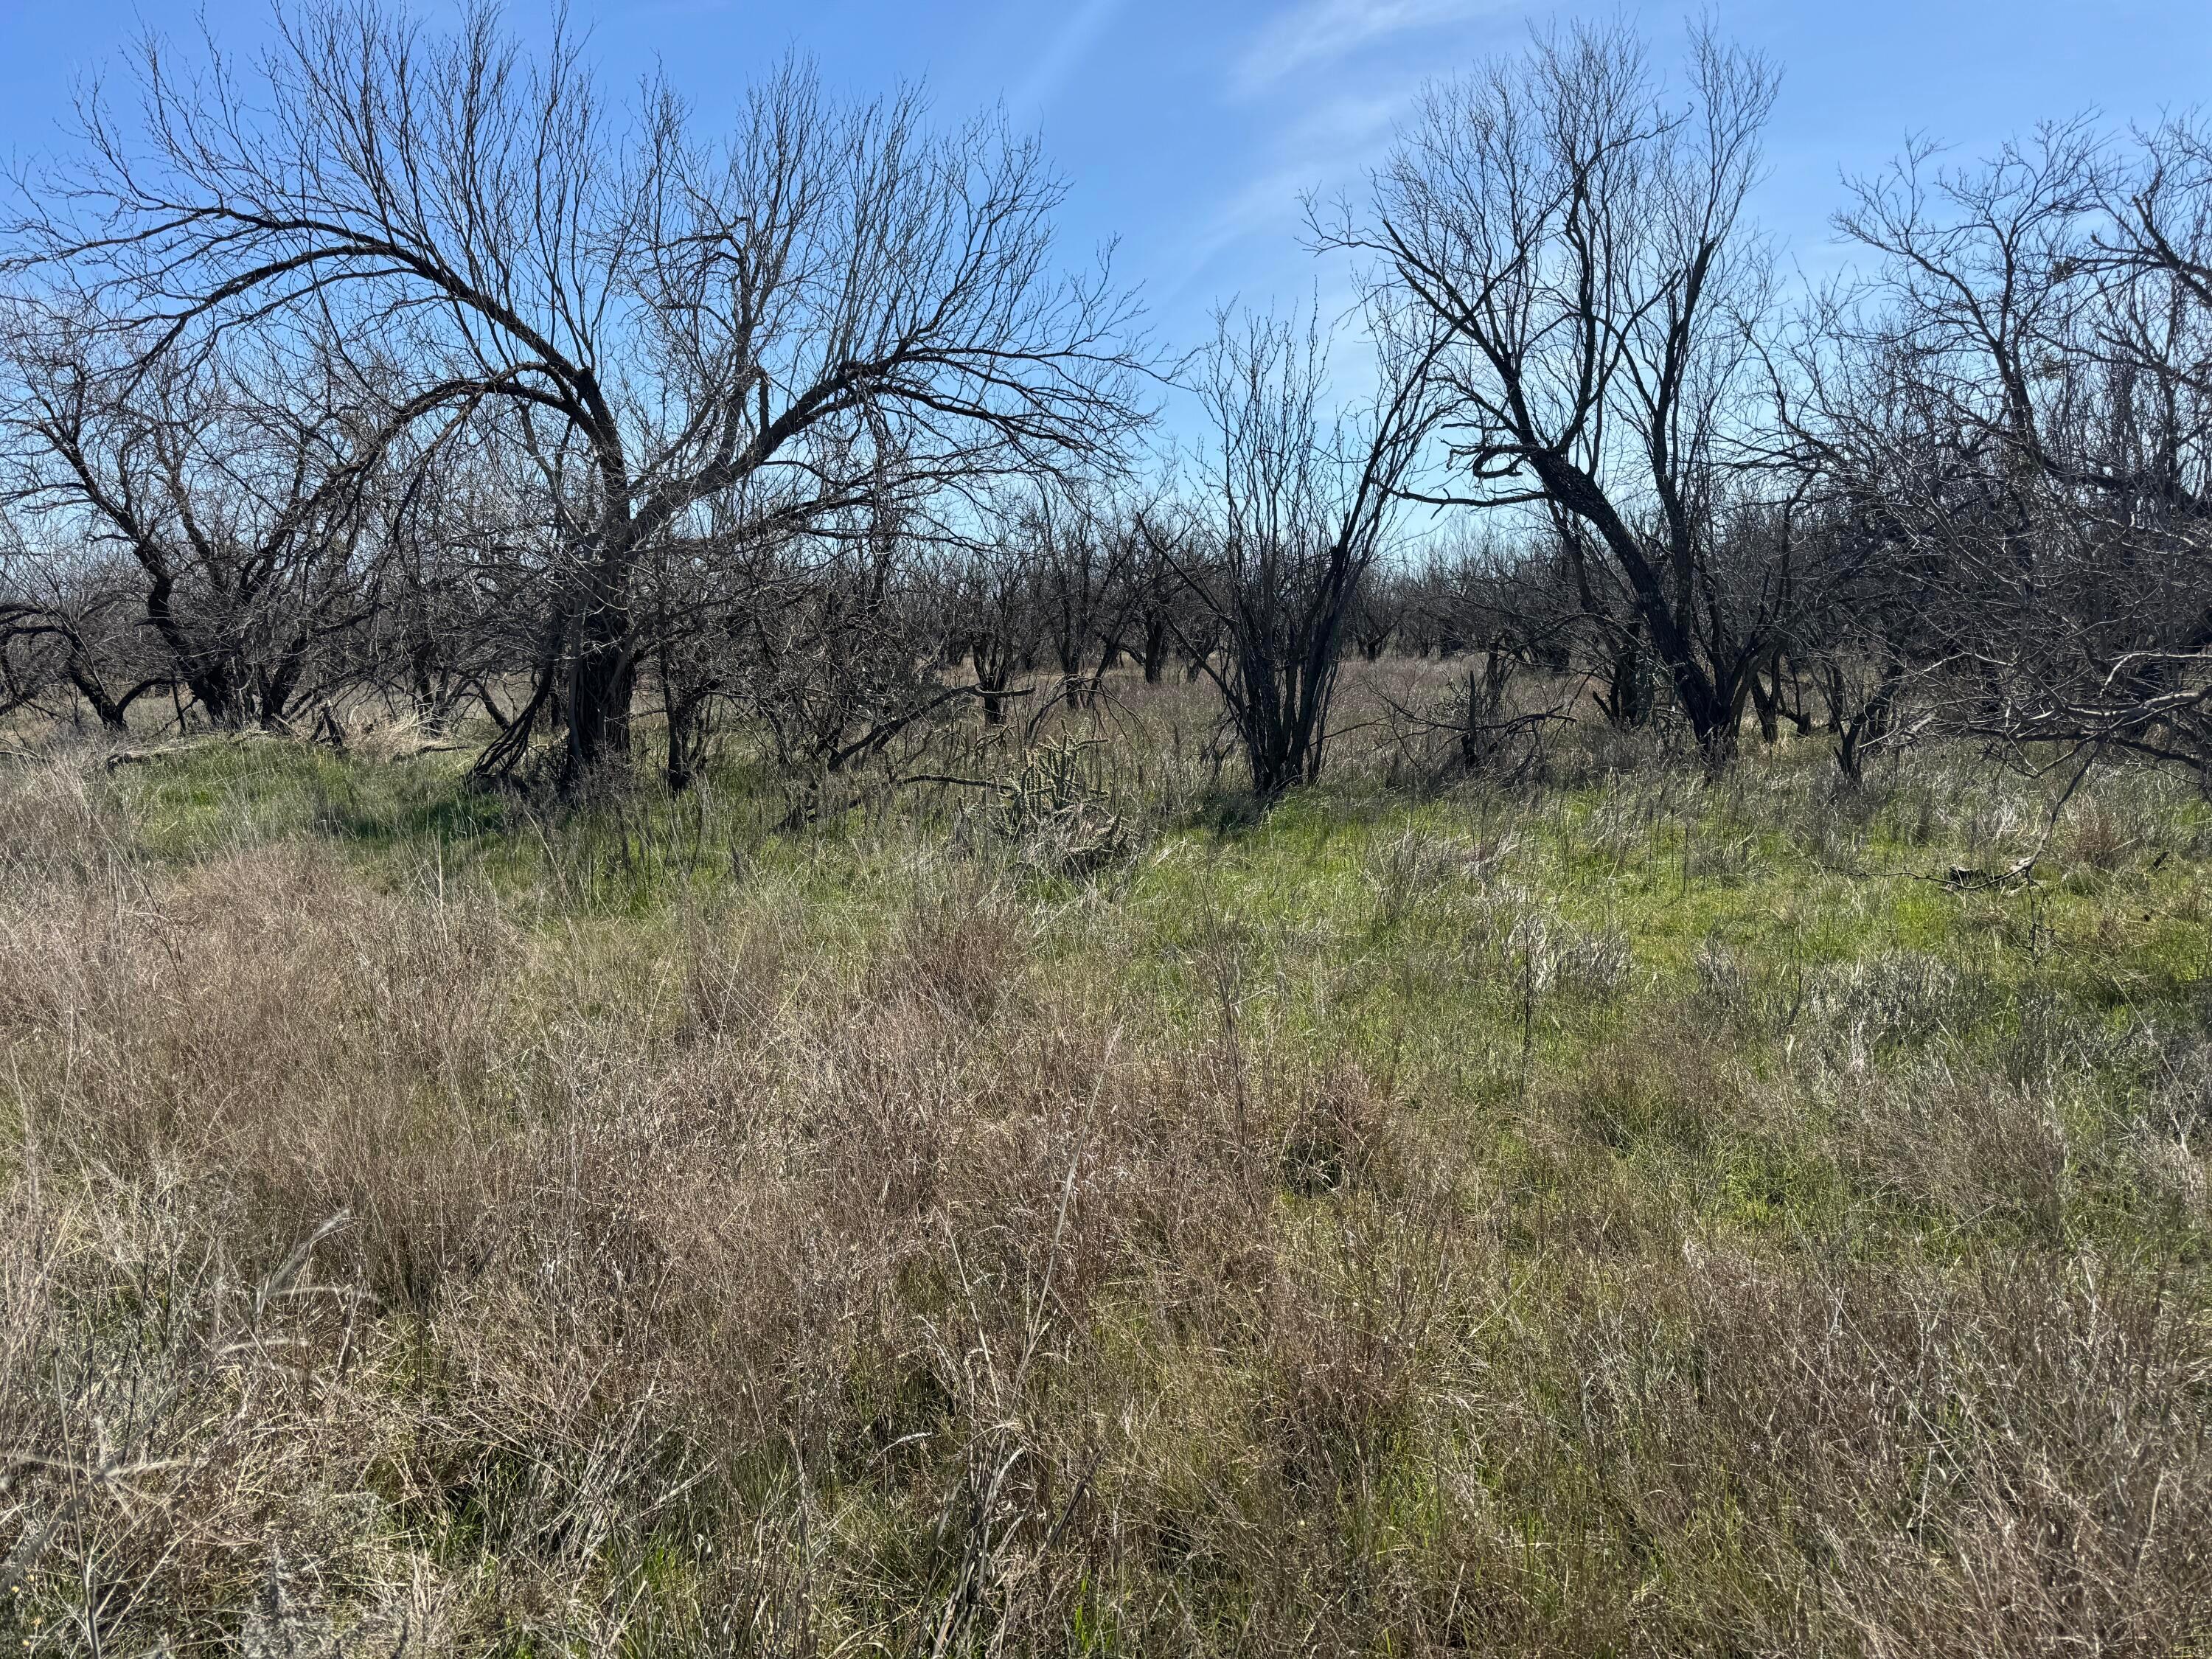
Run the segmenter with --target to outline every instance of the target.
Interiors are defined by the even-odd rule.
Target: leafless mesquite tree
[[[353,672],[337,641],[374,609],[374,550],[405,443],[418,434],[415,410],[392,405],[342,357],[310,341],[304,353],[276,353],[241,339],[191,358],[146,358],[137,336],[114,337],[52,312],[19,306],[9,328],[6,490],[50,577],[73,562],[70,579],[55,581],[46,621],[69,637],[70,678],[110,729],[120,729],[130,702],[159,685],[184,689],[213,724],[283,729],[296,711],[325,697]],[[92,617],[142,635],[137,649],[90,651],[86,629]],[[128,687],[105,685],[106,666],[135,659],[145,665]],[[60,552],[70,547],[103,554],[96,571]]]
[[[152,41],[139,54],[137,125],[88,99],[82,158],[29,182],[10,235],[13,264],[153,338],[158,358],[198,356],[235,331],[320,330],[404,377],[399,403],[423,415],[491,407],[514,425],[560,509],[564,565],[549,598],[549,634],[561,636],[568,781],[627,753],[631,698],[642,653],[635,583],[657,539],[688,534],[699,504],[763,472],[792,483],[762,493],[794,520],[840,513],[881,485],[885,467],[945,483],[1089,454],[1134,424],[1133,307],[1104,272],[1064,277],[1054,266],[1050,218],[1063,192],[1036,147],[989,121],[934,129],[918,94],[848,107],[832,103],[805,68],[789,64],[746,96],[733,133],[709,140],[672,91],[655,87],[627,123],[602,101],[577,39],[562,29],[544,56],[527,58],[481,3],[442,36],[363,0],[301,0],[281,10],[276,46],[246,67],[214,53],[187,68]]]
[[[1142,520],[1149,544],[1183,577],[1202,622],[1210,620],[1224,646],[1219,656],[1199,654],[1204,671],[1219,687],[1250,768],[1255,793],[1267,799],[1317,776],[1323,759],[1328,713],[1358,592],[1390,533],[1403,486],[1434,424],[1427,349],[1384,338],[1380,391],[1369,408],[1331,418],[1327,339],[1315,317],[1302,326],[1276,317],[1223,318],[1201,363],[1197,388],[1213,433],[1200,472],[1205,490],[1177,520],[1157,510]]]
[[[1060,695],[1079,706],[1096,694],[1133,611],[1134,513],[1119,513],[1109,485],[1102,480],[1048,481],[1034,495],[1026,537],[1038,562],[1047,632],[1060,678]]]
[[[980,512],[975,532],[953,549],[942,567],[946,623],[960,660],[971,668],[984,726],[996,728],[1006,722],[1010,700],[1031,690],[1015,683],[1037,662],[1047,626],[1042,570],[1025,533],[1032,511],[1026,489],[1011,485]]]
[[[1778,76],[1765,61],[1693,33],[1683,97],[1673,102],[1634,34],[1613,25],[1544,35],[1527,54],[1431,87],[1372,184],[1369,204],[1310,210],[1316,241],[1369,258],[1391,304],[1428,319],[1448,339],[1433,373],[1449,410],[1443,426],[1449,476],[1419,499],[1455,506],[1537,507],[1553,522],[1596,622],[1631,648],[1648,642],[1708,757],[1725,759],[1771,618],[1760,610],[1742,616],[1714,580],[1715,518],[1734,425],[1747,416],[1748,333],[1770,305],[1770,263],[1745,214]]]
[[[2212,175],[2201,130],[2178,121],[2123,143],[2080,120],[2052,124],[1977,162],[1948,161],[1932,144],[1917,144],[1886,172],[1855,183],[1838,228],[1877,257],[1872,276],[1856,289],[1820,297],[1796,351],[1784,413],[1802,461],[1879,566],[1875,598],[1858,623],[1877,623],[1877,653],[1943,690],[1938,701],[1950,724],[2008,744],[2055,744],[2059,756],[2125,750],[2204,769],[2212,759]]]
[[[111,734],[126,730],[130,711],[143,697],[172,688],[171,665],[158,649],[149,649],[137,620],[131,574],[112,549],[75,544],[58,546],[42,536],[27,535],[19,514],[0,516],[0,716],[28,708],[81,723],[85,709]]]

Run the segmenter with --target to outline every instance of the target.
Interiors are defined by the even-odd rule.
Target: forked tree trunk
[[[119,736],[127,731],[125,704],[111,696],[76,653],[72,652],[66,671],[78,692],[93,709],[106,731]]]

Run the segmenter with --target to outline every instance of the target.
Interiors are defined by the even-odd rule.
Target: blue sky
[[[1156,332],[1176,346],[1196,343],[1216,302],[1291,301],[1342,293],[1344,279],[1297,247],[1299,191],[1355,186],[1420,80],[1518,46],[1533,22],[1625,9],[1474,0],[571,0],[611,83],[629,84],[659,62],[710,120],[761,68],[793,46],[816,58],[834,85],[864,93],[921,77],[948,114],[1003,99],[1016,122],[1039,126],[1073,188],[1064,228],[1074,252],[1118,237],[1118,269],[1143,287]],[[1718,0],[1705,9],[1724,33],[1778,59],[1786,74],[1759,205],[1761,220],[1809,268],[1835,264],[1826,221],[1839,201],[1838,173],[1876,167],[1914,131],[1941,136],[1971,153],[2045,118],[2097,106],[2123,123],[2212,99],[2212,2],[2064,5],[2051,0]],[[0,0],[0,148],[18,155],[52,144],[74,81],[104,64],[144,23],[189,37],[196,7],[125,0]],[[205,13],[219,40],[245,48],[266,33],[266,0],[206,0]],[[1681,37],[1682,9],[1627,6],[1665,56]],[[547,6],[523,3],[509,14],[525,33],[543,33]]]

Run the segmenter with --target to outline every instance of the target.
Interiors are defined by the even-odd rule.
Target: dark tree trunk
[[[1169,652],[1170,629],[1167,619],[1163,614],[1146,617],[1143,626],[1142,664],[1145,683],[1156,685],[1162,680]]]
[[[1778,742],[1779,736],[1779,700],[1778,672],[1770,665],[1770,672],[1775,676],[1772,682],[1755,666],[1748,673],[1748,692],[1753,705],[1762,740],[1770,746]]]
[[[568,744],[563,785],[574,788],[602,769],[620,765],[629,758],[630,738],[630,704],[635,677],[635,659],[627,645],[612,639],[587,641],[580,653],[572,675],[567,708]]]
[[[1848,718],[1840,715],[1843,701],[1839,690],[1831,704],[1836,716],[1831,720],[1838,738],[1836,760],[1839,771],[1854,787],[1863,783],[1865,755],[1881,747],[1891,731],[1895,698],[1903,680],[1903,671],[1893,665],[1887,670],[1873,695],[1861,709]],[[1840,686],[1841,671],[1832,671],[1834,682]]]
[[[1609,725],[1622,731],[1639,730],[1649,724],[1656,706],[1656,687],[1650,658],[1640,640],[1632,635],[1614,638],[1607,670],[1607,682],[1597,698],[1599,708]]]
[[[981,700],[983,722],[989,728],[1004,726],[1006,717],[1006,691],[1011,678],[1010,665],[995,665],[986,671],[979,660],[978,687],[982,694]]]
[[[704,757],[705,723],[702,718],[703,698],[675,698],[665,704],[666,749],[664,774],[666,785],[672,793],[683,793],[696,779]]]
[[[435,683],[436,647],[427,629],[411,629],[409,653],[410,690],[416,717],[431,734],[441,733],[448,714],[447,701],[438,695]]]
[[[592,570],[580,626],[577,653],[568,680],[566,725],[568,740],[561,781],[564,792],[578,791],[595,775],[625,766],[630,757],[631,708],[637,665],[628,592],[629,561],[610,556]]]

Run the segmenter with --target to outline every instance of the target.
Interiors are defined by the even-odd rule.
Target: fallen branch
[[[1917,878],[1939,884],[1954,891],[1984,890],[2007,886],[2027,879],[2041,854],[2039,850],[2000,871],[1978,870],[1969,866],[1954,866],[1942,877],[1921,877]]]
[[[109,771],[125,765],[143,763],[215,748],[243,746],[251,744],[300,741],[289,734],[262,731],[248,731],[190,739],[141,749],[119,749],[111,751],[102,763]]]

